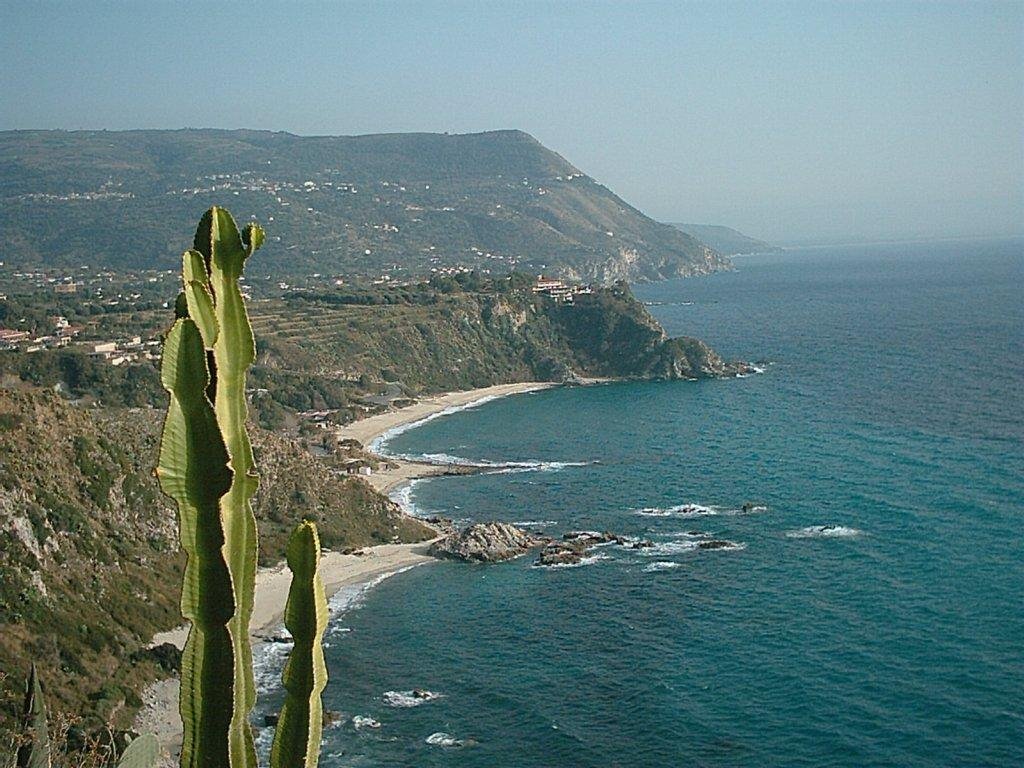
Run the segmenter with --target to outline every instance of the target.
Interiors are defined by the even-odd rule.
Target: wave
[[[377,729],[382,726],[381,722],[371,717],[357,715],[352,717],[352,723],[355,728],[358,729],[368,728]]]
[[[475,408],[487,403],[501,398],[501,395],[487,395],[466,404],[451,406],[417,420],[393,427],[383,432],[367,444],[366,449],[383,457],[442,466],[452,465],[476,468],[497,474],[506,474],[522,472],[555,472],[571,467],[580,467],[598,463],[594,461],[546,461],[536,460],[514,461],[494,461],[483,459],[470,459],[445,453],[422,453],[418,454],[394,453],[387,450],[388,443],[397,436],[439,418]],[[402,489],[409,488],[410,483]],[[396,502],[402,503],[393,497]]]
[[[710,534],[702,534],[695,532],[687,532],[681,536],[674,535],[675,540],[658,543],[651,546],[638,549],[637,553],[645,557],[661,557],[707,550],[712,551],[738,551],[746,548],[746,544],[723,539],[710,538]]]
[[[641,516],[654,517],[694,517],[713,516],[722,514],[721,508],[713,507],[690,503],[683,504],[665,508],[655,507],[650,507],[637,510],[633,513]]]
[[[426,737],[425,742],[430,745],[448,747],[459,747],[463,745],[463,741],[452,736],[445,732],[436,732]]]
[[[350,632],[350,628],[342,626],[338,623],[339,618],[349,611],[362,605],[368,592],[385,580],[393,576],[419,566],[422,563],[416,563],[377,576],[365,582],[340,588],[328,601],[328,626],[324,636],[325,640],[341,636]],[[280,685],[280,677],[288,654],[294,645],[290,642],[263,642],[254,649],[253,671],[257,689],[262,692],[278,689]],[[275,637],[288,638],[288,634],[282,626],[270,634]]]
[[[610,556],[601,553],[597,553],[583,557],[580,561],[573,563],[560,563],[549,565],[541,565],[535,564],[530,567],[546,570],[566,569],[584,567],[605,560],[613,560]]]
[[[443,466],[458,466],[475,468],[496,474],[539,471],[547,472],[558,471],[571,467],[581,467],[599,463],[595,461],[552,461],[534,460],[512,461],[495,461],[484,459],[470,459],[445,453],[422,453],[418,454],[388,454],[393,458],[414,462]]]
[[[657,572],[675,569],[675,568],[680,567],[681,564],[675,561],[656,561],[645,566],[643,570],[645,572]]]
[[[443,697],[443,694],[423,689],[416,689],[407,691],[385,691],[382,695],[382,699],[387,706],[395,708],[407,708],[416,707],[426,703]]]
[[[417,485],[422,482],[425,478],[414,478],[398,486],[389,493],[388,497],[400,507],[405,514],[415,517],[429,517],[439,513],[437,511],[420,507],[414,500],[414,495]]]
[[[766,369],[765,367],[756,365],[752,363],[747,363],[747,366],[750,372],[738,373],[736,374],[735,378],[747,378],[756,375],[764,374]]]
[[[528,520],[524,521],[516,521],[511,524],[520,527],[546,527],[552,525],[557,525],[559,521],[547,520]]]
[[[863,533],[859,529],[838,525],[828,524],[830,525],[818,525],[810,526],[797,530],[786,532],[787,538],[850,538],[859,536]]]
[[[484,404],[500,398],[500,395],[488,395],[465,404],[447,407],[440,411],[428,415],[420,419],[399,425],[386,430],[375,438],[366,446],[369,451],[382,455],[388,455],[385,450],[387,443],[394,438],[410,430],[417,428],[438,418],[478,407]]]
[[[671,555],[694,551],[699,548],[701,542],[694,540],[681,540],[659,543],[649,547],[642,548],[637,550],[638,553],[646,557]]]
[[[733,516],[768,512],[768,506],[748,503],[739,508],[733,508],[718,506],[710,506],[693,503],[686,503],[669,507],[648,507],[634,510],[634,515],[654,517],[694,518],[712,516]]]

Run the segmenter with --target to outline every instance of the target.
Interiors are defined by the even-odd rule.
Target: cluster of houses
[[[532,288],[533,293],[549,296],[557,302],[569,304],[573,304],[576,296],[594,293],[590,285],[569,284],[557,278],[546,277],[540,274]]]
[[[66,317],[57,315],[49,318],[51,324],[52,332],[40,335],[36,335],[24,330],[5,328],[0,328],[0,350],[8,351],[17,350],[27,352],[35,352],[45,349],[54,349],[66,347],[76,337],[82,332],[83,327],[70,324]]]
[[[41,335],[33,334],[25,330],[6,328],[0,328],[0,350],[32,353],[47,349],[57,349],[69,347],[85,328],[70,324],[66,316],[50,316],[52,331]],[[103,359],[115,366],[143,360],[158,360],[160,341],[156,339],[145,341],[138,335],[123,339],[104,341],[76,342],[75,346]]]
[[[160,360],[160,341],[156,339],[143,341],[140,336],[133,336],[126,339],[111,341],[95,342],[88,345],[90,354],[101,357],[114,366],[146,360]]]

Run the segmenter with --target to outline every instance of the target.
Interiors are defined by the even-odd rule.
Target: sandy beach
[[[447,393],[423,399],[413,405],[373,416],[339,428],[340,437],[357,439],[365,446],[390,430],[419,421],[448,409],[467,405],[483,399],[490,399],[546,388],[552,384],[533,382],[500,385],[473,390]],[[414,544],[384,544],[363,549],[361,555],[327,552],[320,563],[328,599],[343,587],[366,583],[379,576],[432,560],[427,553],[429,542]],[[143,706],[135,720],[134,729],[140,733],[154,733],[172,760],[166,765],[174,765],[180,749],[181,725],[178,713],[179,680],[171,679],[151,684],[142,694]],[[261,568],[257,574],[254,611],[251,626],[254,646],[281,626],[290,578],[289,570],[282,564],[271,568]],[[366,478],[376,489],[384,493],[415,478],[447,473],[451,469],[442,465],[389,460],[396,467],[381,470]],[[154,636],[152,645],[169,642],[182,647],[187,636],[187,625]]]
[[[422,399],[413,405],[369,417],[338,428],[338,436],[343,439],[356,439],[369,449],[373,441],[393,429],[417,422],[451,408],[463,407],[478,401],[491,399],[548,388],[555,385],[542,382],[526,382],[499,385],[471,390],[446,393]],[[365,479],[379,491],[385,493],[413,479],[447,473],[451,468],[441,465],[413,462],[391,459],[389,463],[396,464],[397,468],[379,470]]]

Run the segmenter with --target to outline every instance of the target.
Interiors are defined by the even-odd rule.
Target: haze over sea
[[[805,249],[736,259],[736,272],[637,288],[668,332],[704,338],[726,357],[768,362],[764,374],[739,380],[609,385],[551,390],[487,403],[398,435],[386,446],[392,453],[538,463],[536,469],[417,482],[404,496],[420,513],[524,522],[545,532],[599,528],[653,540],[654,548],[605,547],[591,564],[559,570],[531,567],[532,557],[492,567],[445,563],[416,568],[382,582],[336,620],[329,634],[327,708],[379,720],[379,729],[342,724],[325,732],[324,766],[797,766],[1018,766],[1024,764],[1024,547],[1024,242],[1004,240]],[[733,542],[734,548],[698,550],[702,535]],[[425,702],[403,695],[416,687],[442,694]],[[768,507],[744,515],[745,501]]]

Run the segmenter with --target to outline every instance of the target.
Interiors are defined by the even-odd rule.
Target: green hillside
[[[257,379],[265,367],[316,374],[328,380],[399,379],[414,393],[480,387],[502,382],[539,380],[558,381],[582,377],[648,378],[671,379],[727,376],[742,370],[742,364],[727,363],[702,342],[692,338],[671,339],[623,283],[576,296],[572,303],[562,303],[543,295],[507,288],[508,279],[474,284],[472,276],[456,280],[435,281],[430,286],[353,294],[298,294],[287,299],[254,304],[252,311],[254,328],[260,341]]]
[[[15,266],[46,265],[107,267],[116,269],[177,268],[181,233],[214,202],[252,213],[273,235],[248,269],[249,276],[313,274],[403,278],[457,265],[503,273],[513,268],[533,273],[548,272],[586,281],[644,280],[704,273],[728,267],[728,260],[674,227],[651,220],[524,132],[502,131],[466,135],[401,134],[348,137],[310,137],[246,130],[111,131],[0,131],[0,242],[4,243],[2,259]]]
[[[22,673],[34,659],[46,673],[50,703],[55,711],[82,715],[88,727],[105,721],[127,727],[141,685],[160,674],[158,658],[141,651],[154,633],[180,624],[178,601],[182,570],[175,513],[153,477],[161,410],[75,407],[50,391],[22,387],[0,390],[0,652],[0,669],[12,676],[0,681],[0,737],[13,726]],[[398,540],[419,541],[433,534],[359,479],[340,475],[292,441],[255,429],[254,442],[262,483],[255,505],[261,533],[261,561],[267,565],[281,560],[289,531],[304,516],[317,519],[324,546],[337,549]]]

